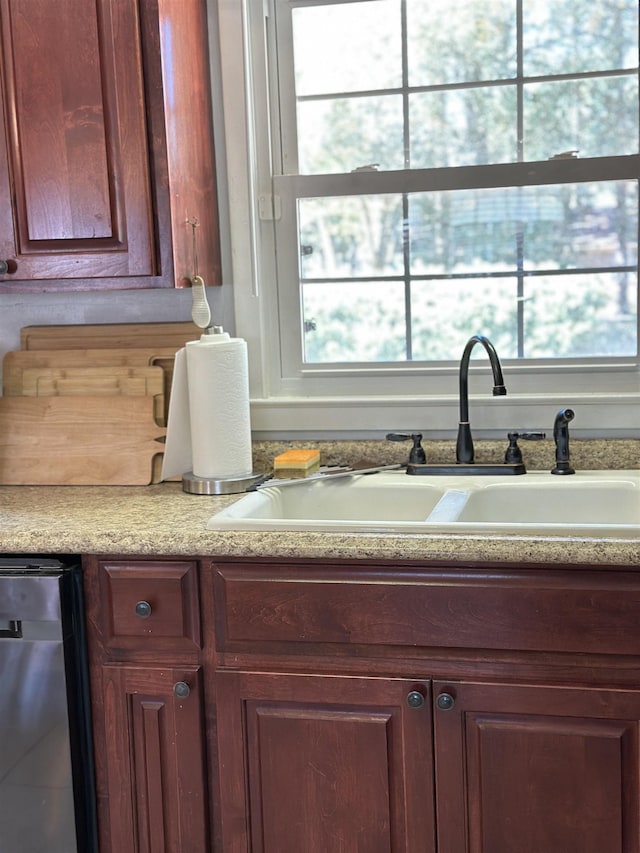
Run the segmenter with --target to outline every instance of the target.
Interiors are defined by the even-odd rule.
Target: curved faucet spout
[[[465,347],[461,358],[459,372],[459,398],[460,412],[456,450],[456,462],[461,463],[474,463],[474,449],[469,419],[468,378],[471,353],[476,344],[481,344],[487,352],[490,361],[494,383],[493,396],[503,396],[507,393],[503,378],[502,370],[499,358],[493,345],[489,339],[481,335],[474,335],[468,341]]]

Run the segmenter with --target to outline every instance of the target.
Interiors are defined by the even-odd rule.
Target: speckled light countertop
[[[410,561],[427,560],[486,561],[640,566],[640,539],[620,540],[564,537],[403,535],[290,532],[212,531],[205,529],[209,517],[242,496],[196,496],[184,493],[180,483],[172,482],[145,487],[53,486],[0,487],[0,551],[6,553],[137,555],[144,556],[211,556],[348,559]],[[572,459],[577,466],[591,469],[640,467],[640,440],[612,442],[575,442]],[[380,465],[397,460],[377,453],[377,442],[354,444],[331,442],[324,447],[323,463],[365,458]],[[273,456],[283,448],[301,444],[291,443],[261,443],[253,449],[257,470],[268,469]],[[544,464],[531,463],[524,447],[525,459],[531,470],[548,468],[548,446],[536,451],[544,457]],[[481,461],[488,459],[489,443],[482,447]]]

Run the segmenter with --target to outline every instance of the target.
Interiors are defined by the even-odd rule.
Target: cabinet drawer
[[[434,568],[397,569],[392,566],[358,568],[347,566],[219,564],[215,565],[217,640],[219,651],[246,652],[301,653],[311,651],[310,644],[352,645],[576,653],[640,655],[640,575],[622,571],[483,568],[438,569]]]
[[[135,561],[130,562],[115,561],[101,563],[99,575],[100,591],[103,604],[103,637],[106,647],[128,649],[191,650],[200,646],[200,628],[197,577],[197,564],[192,562],[157,562]]]

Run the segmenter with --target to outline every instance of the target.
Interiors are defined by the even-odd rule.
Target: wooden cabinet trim
[[[323,644],[448,649],[467,649],[559,653],[640,655],[640,575],[630,572],[605,573],[591,572],[578,573],[557,569],[511,571],[497,566],[459,570],[430,568],[409,573],[402,571],[358,570],[351,567],[255,565],[218,564],[214,566],[217,647],[220,652],[251,653],[282,652],[286,646],[299,651]]]

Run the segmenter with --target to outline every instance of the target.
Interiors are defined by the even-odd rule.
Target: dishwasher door
[[[63,614],[71,597],[69,569],[56,560],[20,561],[4,558],[0,562],[0,853],[83,853],[87,846],[77,830],[77,817],[84,824],[87,815],[76,815],[77,797],[74,791],[74,775],[72,771],[72,742],[79,733],[74,711],[70,716],[69,682],[77,683],[74,625],[78,617],[69,610],[69,621]],[[83,786],[85,780],[78,779],[75,787]]]

